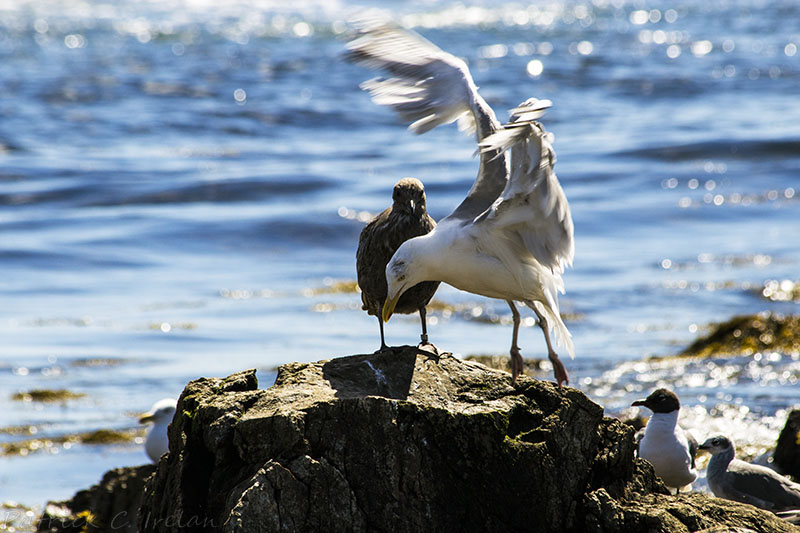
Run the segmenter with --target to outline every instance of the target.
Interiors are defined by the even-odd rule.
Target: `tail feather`
[[[571,334],[559,314],[557,303],[554,310],[550,305],[546,305],[539,301],[526,301],[525,304],[539,311],[546,319],[548,323],[548,328],[554,335],[557,346],[565,348],[570,357],[574,359],[574,346]]]

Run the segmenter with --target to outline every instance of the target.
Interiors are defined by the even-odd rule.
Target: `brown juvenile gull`
[[[381,350],[386,348],[381,312],[387,293],[387,283],[385,273],[386,265],[402,243],[411,238],[426,234],[436,226],[435,221],[426,213],[426,199],[423,184],[415,178],[406,177],[396,183],[393,190],[393,205],[375,217],[361,232],[356,257],[357,275],[363,304],[362,308],[369,314],[377,317],[380,325]],[[409,288],[396,303],[395,312],[406,314],[419,312],[422,328],[421,345],[428,345],[426,325],[426,306],[439,286],[438,282],[426,281]]]
[[[376,103],[392,107],[403,119],[411,122],[409,129],[417,133],[423,133],[437,126],[459,120],[460,126],[475,127],[480,157],[478,174],[469,193],[457,208],[428,234],[408,240],[399,247],[386,268],[388,291],[382,314],[384,320],[388,320],[407,289],[423,281],[442,281],[467,292],[505,300],[511,309],[514,323],[511,350],[513,382],[523,369],[523,360],[517,343],[520,317],[514,301],[522,301],[535,312],[544,335],[557,383],[569,382],[567,372],[550,342],[550,331],[554,331],[557,341],[574,357],[571,336],[560,316],[557,295],[564,290],[562,274],[566,266],[571,265],[574,253],[573,224],[567,200],[553,170],[555,159],[550,136],[536,120],[551,103],[547,101],[528,100],[515,109],[508,124],[501,125],[489,105],[479,94],[466,64],[415,33],[382,23],[363,23],[359,36],[349,43],[349,59],[369,67],[386,71],[392,77],[365,82],[361,87],[371,93]]]

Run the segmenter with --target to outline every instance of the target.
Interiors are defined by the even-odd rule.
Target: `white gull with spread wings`
[[[574,253],[573,224],[568,202],[553,170],[555,159],[550,136],[536,120],[549,105],[549,101],[529,99],[512,111],[510,121],[502,126],[491,108],[479,94],[466,63],[414,33],[381,23],[362,26],[360,35],[348,44],[350,60],[389,72],[392,78],[371,80],[362,84],[377,103],[393,107],[403,119],[411,122],[409,129],[421,134],[439,125],[457,121],[475,129],[480,157],[480,167],[474,184],[463,202],[428,234],[410,239],[400,246],[386,268],[388,291],[382,318],[388,321],[399,298],[405,290],[423,281],[442,281],[467,292],[505,300],[511,308],[514,324],[511,349],[513,382],[523,369],[523,360],[517,343],[520,320],[514,301],[522,301],[536,313],[545,339],[557,383],[569,382],[567,372],[550,342],[550,331],[554,332],[556,340],[574,358],[571,336],[559,314],[558,293],[564,291],[562,276],[565,267],[571,265]]]

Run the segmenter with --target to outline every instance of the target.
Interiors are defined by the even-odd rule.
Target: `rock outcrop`
[[[199,379],[189,383],[181,396],[170,431],[170,451],[146,485],[138,523],[142,532],[187,531],[255,532],[260,531],[585,531],[589,532],[692,531],[715,527],[743,527],[759,532],[789,532],[794,528],[772,515],[749,506],[698,495],[670,496],[648,463],[633,458],[633,429],[603,415],[603,409],[577,390],[522,377],[513,387],[509,375],[480,365],[407,347],[378,354],[346,357],[317,363],[294,363],[280,367],[275,384],[267,390],[258,390],[254,370],[242,372],[223,379]]]
[[[687,356],[712,357],[722,355],[751,355],[758,352],[777,351],[787,354],[800,354],[800,315],[783,315],[767,312],[757,314],[736,316],[722,323],[712,324],[710,332],[698,338],[678,355]]]
[[[786,423],[779,436],[773,456],[775,464],[783,474],[791,476],[796,482],[800,482],[800,409],[794,409],[789,413]]]
[[[146,479],[155,472],[155,465],[147,464],[139,466],[113,469],[104,474],[99,484],[75,494],[72,499],[62,502],[48,502],[39,521],[37,530],[56,533],[72,533],[98,531],[113,531],[123,533],[135,533],[137,529],[137,516],[143,493]]]

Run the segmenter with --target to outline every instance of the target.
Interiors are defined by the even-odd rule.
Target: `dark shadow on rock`
[[[427,351],[407,346],[391,348],[372,354],[333,359],[324,363],[322,367],[323,378],[329,382],[337,398],[354,398],[368,396],[379,396],[392,399],[407,400],[418,355],[427,356],[432,360],[438,360],[439,356]]]
[[[99,484],[75,494],[72,499],[61,502],[48,502],[37,525],[37,531],[60,533],[108,531],[129,532],[133,533],[137,531],[137,516],[146,480],[155,472],[156,466],[151,463],[139,466],[113,469],[104,474]]]

